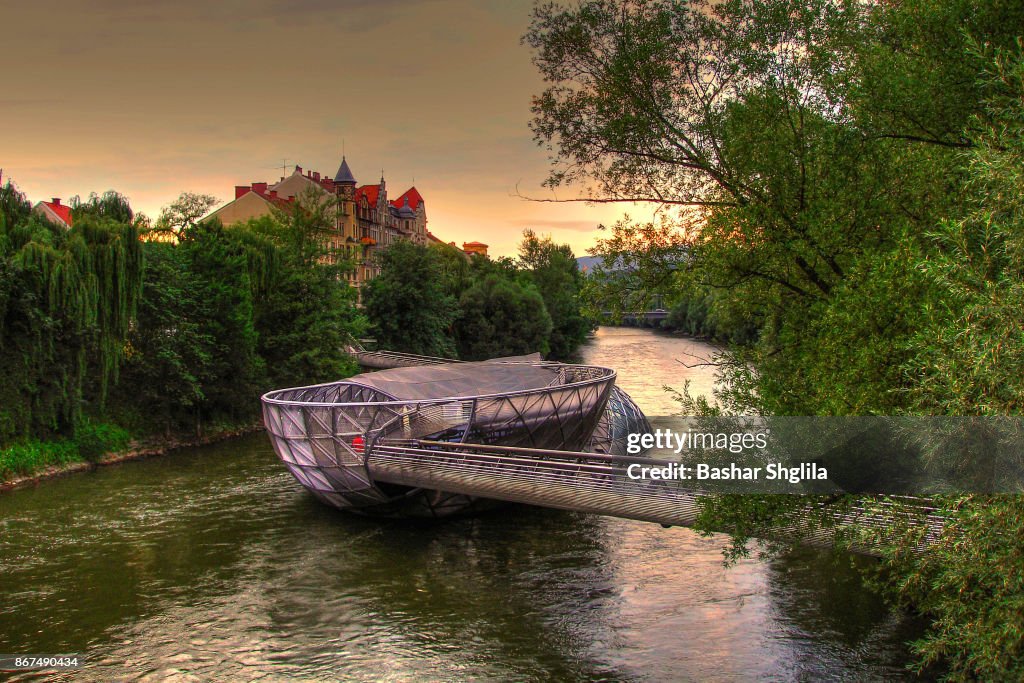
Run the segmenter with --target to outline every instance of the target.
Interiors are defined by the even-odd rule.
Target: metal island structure
[[[631,433],[650,431],[649,421],[632,399],[615,384],[616,371],[604,367],[543,361],[538,355],[469,362],[357,348],[350,350],[364,367],[380,369],[331,383],[271,391],[262,397],[264,421],[276,454],[302,486],[328,505],[365,515],[439,518],[488,508],[504,501],[608,515],[672,526],[694,526],[700,511],[700,498],[708,493],[676,480],[635,479],[625,476],[629,464],[664,466],[666,461],[626,453],[626,436]],[[884,528],[895,523],[925,525],[922,550],[940,534],[945,520],[924,500],[870,500],[836,514],[840,527]],[[816,529],[779,529],[779,537],[798,535],[802,542],[825,547],[834,542],[837,527]]]
[[[478,362],[448,362],[403,354],[390,361],[402,365],[328,384],[269,392],[263,398],[264,419],[278,455],[299,482],[321,500],[336,507],[376,515],[441,517],[491,504],[490,492],[473,466],[489,468],[491,477],[511,484],[507,476],[512,451],[520,451],[519,466],[525,453],[566,460],[553,454],[571,454],[571,460],[624,454],[627,433],[649,429],[645,416],[625,392],[615,386],[615,371],[603,367],[543,362],[538,355]],[[461,481],[426,482],[402,456],[435,463],[438,472]],[[444,466],[438,459],[452,460]]]

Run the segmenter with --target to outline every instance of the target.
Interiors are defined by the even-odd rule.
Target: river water
[[[228,442],[70,476],[0,496],[0,653],[85,653],[89,663],[84,671],[49,676],[58,680],[396,680],[608,681],[887,680],[903,677],[908,655],[902,642],[918,635],[918,626],[891,612],[862,583],[848,561],[809,550],[771,561],[751,559],[723,568],[721,537],[704,538],[688,530],[559,511],[514,507],[478,517],[435,523],[370,520],[328,509],[308,496],[277,461],[262,433]],[[713,354],[707,345],[639,329],[602,328],[583,351],[584,361],[617,368],[620,383],[650,415],[671,413],[674,404],[661,385],[681,386],[689,378],[693,392],[709,392],[715,379],[709,366],[685,367]]]

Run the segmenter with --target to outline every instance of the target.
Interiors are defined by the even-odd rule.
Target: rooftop
[[[62,204],[60,198],[53,198],[50,202],[42,201],[40,203],[45,205],[69,227],[73,224],[71,213],[71,209],[69,206]]]

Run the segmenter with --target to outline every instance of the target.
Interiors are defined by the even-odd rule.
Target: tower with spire
[[[335,192],[338,198],[338,216],[337,227],[343,240],[347,243],[356,243],[359,239],[359,228],[356,213],[355,199],[357,182],[344,155],[334,179]]]

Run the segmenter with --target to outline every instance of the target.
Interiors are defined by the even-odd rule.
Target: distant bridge
[[[663,309],[657,309],[649,311],[635,311],[623,312],[620,314],[614,314],[610,311],[601,312],[604,319],[615,319],[617,315],[622,324],[631,325],[635,325],[648,324],[652,326],[668,317],[669,312]]]

